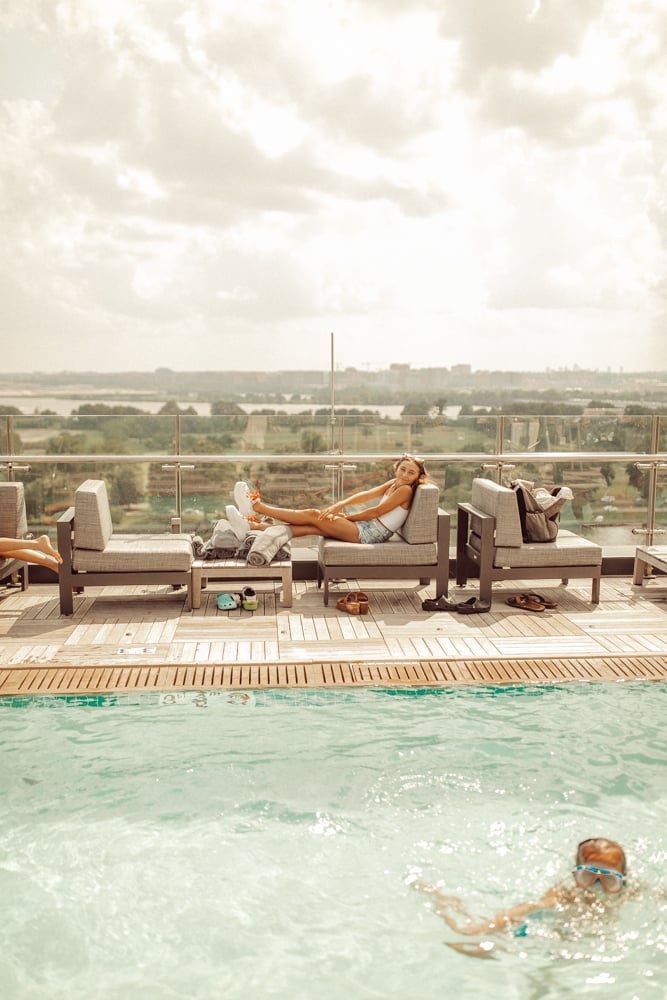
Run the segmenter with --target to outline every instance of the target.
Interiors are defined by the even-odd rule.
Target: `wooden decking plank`
[[[667,677],[667,664],[663,656],[629,663],[625,658],[583,658],[555,661],[516,660],[494,661],[483,660],[421,661],[395,663],[257,664],[237,664],[233,666],[191,665],[177,667],[169,664],[126,665],[109,668],[74,667],[69,669],[17,668],[0,669],[0,695],[45,691],[58,694],[108,690],[161,690],[180,688],[240,687],[244,688],[326,684],[331,685],[401,683],[416,685],[427,683],[543,683],[547,680],[555,681],[627,679],[637,677],[664,681]]]

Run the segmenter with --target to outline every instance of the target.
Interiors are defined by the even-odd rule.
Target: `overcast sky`
[[[1,202],[0,331],[4,371],[329,368],[331,331],[338,365],[385,367],[392,362],[505,370],[577,367],[618,370],[667,370],[667,0],[3,0],[0,10],[0,194]]]

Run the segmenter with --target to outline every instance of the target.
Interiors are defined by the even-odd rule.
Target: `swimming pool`
[[[103,998],[351,998],[564,998],[592,996],[623,1000],[663,997],[667,965],[667,900],[653,891],[662,876],[666,851],[665,685],[634,684],[411,690],[204,692],[158,696],[0,700],[0,847],[0,994],[5,1000]],[[502,934],[494,961],[459,955],[444,943],[459,940],[404,881],[415,870],[464,897],[479,916],[535,896],[568,871],[576,841],[597,833],[623,842],[638,895],[588,925],[538,921],[525,938]]]

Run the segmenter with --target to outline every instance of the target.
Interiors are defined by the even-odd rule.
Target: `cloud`
[[[4,225],[0,262],[7,288],[0,319],[14,335],[11,364],[40,353],[39,332],[48,331],[58,344],[75,343],[74,356],[114,367],[114,351],[153,367],[220,346],[247,366],[239,336],[253,343],[253,360],[266,364],[281,352],[310,365],[319,348],[309,346],[308,334],[334,326],[354,344],[349,362],[425,359],[430,363],[466,362],[478,341],[488,353],[496,329],[506,350],[527,358],[517,326],[544,326],[565,345],[568,321],[576,334],[568,348],[574,362],[588,323],[631,332],[635,342],[652,345],[663,326],[667,226],[664,222],[665,102],[660,44],[666,18],[649,0],[549,0],[380,2],[376,0],[168,0],[164,3],[10,0],[0,13],[0,43],[22,54],[4,74],[5,100],[0,107],[0,175]]]
[[[466,87],[474,89],[477,83],[488,71],[518,69],[534,73],[553,63],[556,58],[566,53],[575,53],[581,45],[585,32],[604,11],[605,0],[505,0],[501,3],[489,3],[485,0],[449,0],[441,13],[440,28],[444,36],[456,38],[460,45],[460,75]]]

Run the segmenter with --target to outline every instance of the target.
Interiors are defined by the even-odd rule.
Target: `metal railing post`
[[[17,465],[11,459],[14,454],[13,439],[13,415],[7,413],[6,418],[7,450],[8,461],[4,464],[0,465],[0,469],[7,471],[8,479],[9,482],[15,481],[15,472],[20,471],[31,471],[31,465]]]
[[[632,529],[632,534],[646,534],[646,542],[648,546],[652,546],[655,534],[665,534],[664,529],[656,528],[655,524],[656,516],[656,505],[658,478],[659,470],[667,469],[667,463],[654,461],[647,463],[638,462],[634,465],[638,470],[648,472],[647,519],[646,529]],[[657,455],[660,441],[660,415],[655,415],[652,419],[651,444],[651,452]]]

